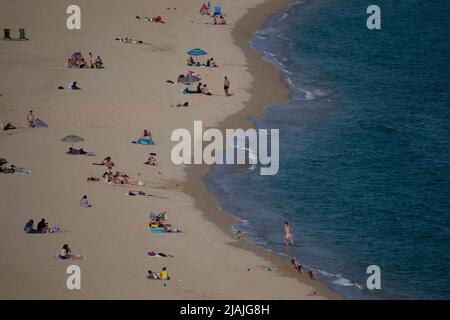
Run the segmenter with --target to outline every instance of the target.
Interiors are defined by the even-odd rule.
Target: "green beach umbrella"
[[[207,52],[199,48],[194,48],[196,49],[192,49],[187,52],[188,55],[191,56],[202,56],[207,54]]]

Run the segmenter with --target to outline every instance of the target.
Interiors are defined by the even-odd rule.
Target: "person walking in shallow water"
[[[289,246],[289,241],[293,247],[294,245],[293,236],[293,232],[291,227],[289,226],[288,222],[285,222],[284,225],[284,241],[286,246]]]

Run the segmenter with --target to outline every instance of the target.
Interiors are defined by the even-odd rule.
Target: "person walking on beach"
[[[224,91],[226,96],[227,96],[231,95],[229,93],[230,82],[228,78],[227,77],[226,75],[224,78]]]
[[[284,241],[287,247],[288,245],[289,247],[289,242],[294,246],[293,236],[293,232],[291,227],[289,226],[288,222],[285,222],[284,225]]]

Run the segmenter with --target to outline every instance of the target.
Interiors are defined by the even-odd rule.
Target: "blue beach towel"
[[[138,139],[136,143],[138,144],[145,145],[153,145],[155,144],[152,139],[145,139],[141,138],[139,139]]]

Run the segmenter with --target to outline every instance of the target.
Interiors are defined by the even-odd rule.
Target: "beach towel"
[[[19,169],[15,171],[16,174],[27,175],[31,173],[31,170],[21,169]]]
[[[167,233],[163,230],[165,229],[159,228],[152,228],[150,229],[152,233]]]

